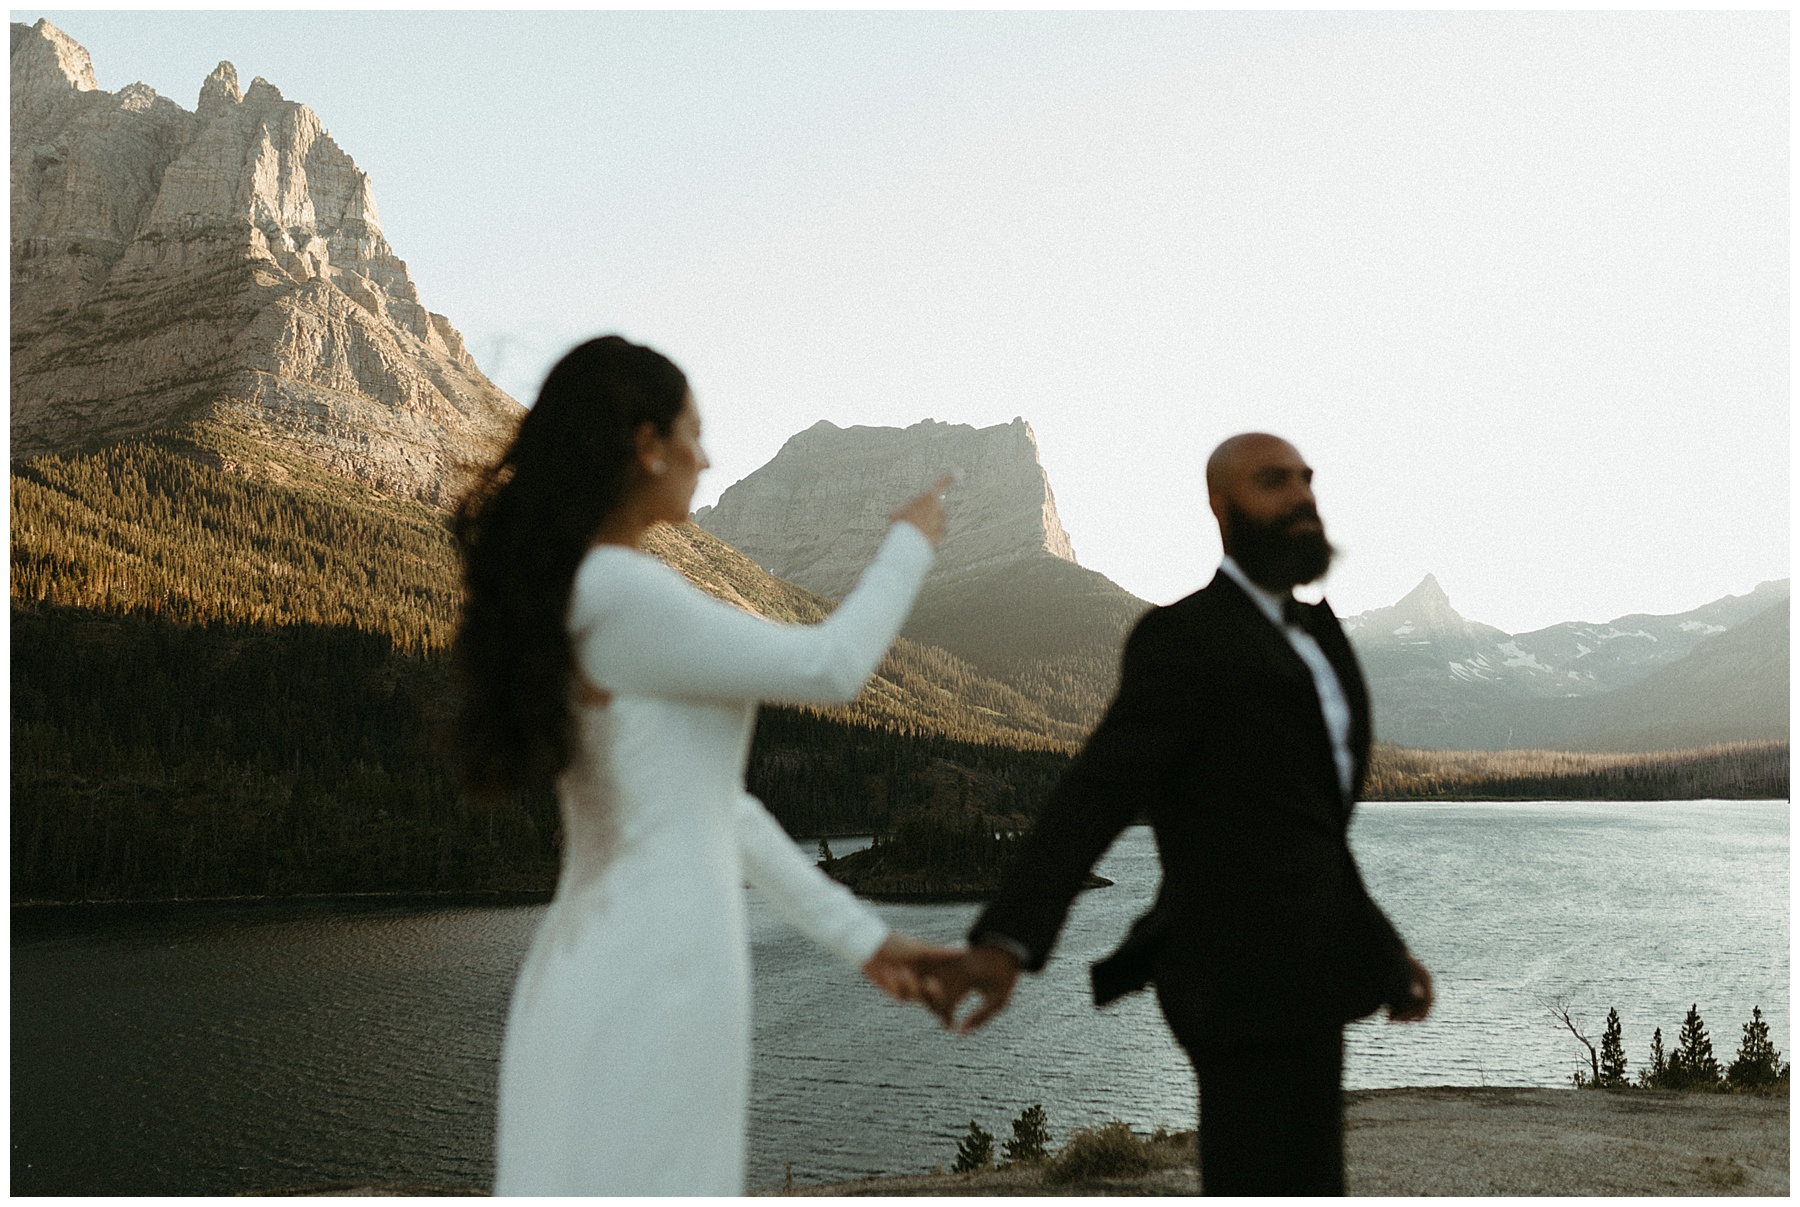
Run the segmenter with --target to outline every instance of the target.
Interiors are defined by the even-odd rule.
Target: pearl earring
[[[668,467],[665,461],[658,460],[651,466],[653,474],[660,475],[666,473]]]

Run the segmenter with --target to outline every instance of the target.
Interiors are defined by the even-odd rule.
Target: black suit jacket
[[[1403,941],[1367,893],[1346,841],[1353,800],[1366,774],[1371,736],[1367,690],[1351,648],[1327,605],[1309,607],[1305,626],[1327,654],[1352,709],[1353,793],[1342,792],[1312,674],[1282,634],[1233,580],[1221,573],[1203,590],[1144,616],[1126,642],[1118,696],[1050,799],[996,898],[970,930],[973,941],[1000,934],[1024,946],[1028,969],[1042,968],[1086,873],[1123,828],[1146,816],[1153,826],[1164,871],[1156,906],[1135,925],[1121,949],[1093,970],[1099,1004],[1156,980],[1165,1007],[1182,1012],[1188,1025],[1222,1038],[1307,1029],[1357,1018],[1404,996],[1408,975]]]

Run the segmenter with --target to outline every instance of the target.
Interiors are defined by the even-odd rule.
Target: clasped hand
[[[1021,968],[1018,960],[1009,952],[993,946],[949,947],[927,944],[895,931],[863,967],[865,976],[897,1000],[922,1003],[948,1028],[967,1034],[984,1024],[1006,1007]],[[981,1004],[959,1023],[955,1017],[957,1008],[972,991],[981,994]]]
[[[894,931],[864,966],[864,975],[897,1000],[923,1003],[946,1027],[967,1035],[987,1022],[1006,1008],[1022,966],[1011,952],[995,946],[946,947],[925,943]],[[1414,1022],[1427,1018],[1434,1003],[1434,986],[1428,969],[1410,952],[1405,955],[1409,973],[1406,1000],[1389,1004],[1386,1015],[1393,1022]],[[955,1011],[970,993],[980,993],[982,1003],[959,1022]]]

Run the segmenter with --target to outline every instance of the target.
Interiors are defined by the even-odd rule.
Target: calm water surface
[[[506,997],[542,908],[332,903],[14,912],[12,1001],[14,1193],[219,1193],[370,1179],[484,1187],[490,1181],[493,1089]],[[1632,1064],[1645,1059],[1653,1026],[1670,1042],[1690,1002],[1698,1001],[1722,1060],[1731,1058],[1752,1005],[1761,1005],[1783,1054],[1788,1051],[1788,809],[1784,803],[1699,802],[1643,804],[1366,804],[1352,834],[1370,888],[1438,978],[1439,1006],[1431,1021],[1408,1028],[1368,1022],[1351,1027],[1346,1082],[1353,1087],[1447,1084],[1564,1085],[1582,1050],[1548,1021],[1542,1003],[1562,996],[1597,1035],[1609,1005],[1619,1008]],[[1026,1104],[1044,1103],[1054,1136],[1117,1116],[1139,1127],[1191,1127],[1197,1103],[1190,1073],[1147,994],[1096,1013],[1086,998],[1086,963],[1105,954],[1154,893],[1157,866],[1147,830],[1125,834],[1098,868],[1118,885],[1082,895],[1049,970],[1022,983],[1011,1009],[976,1037],[946,1037],[922,1011],[889,1002],[791,931],[751,895],[757,1017],[750,1136],[751,1186],[779,1185],[789,1161],[799,1181],[910,1171],[949,1162],[971,1116],[998,1135]],[[972,905],[882,905],[891,923],[928,938],[958,939],[978,908]]]

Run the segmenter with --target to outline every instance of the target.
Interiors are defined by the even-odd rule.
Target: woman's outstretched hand
[[[912,524],[920,530],[935,547],[944,532],[946,521],[946,513],[941,495],[957,482],[957,474],[951,473],[943,476],[929,489],[911,500],[893,513],[890,518],[894,522],[904,521]]]
[[[926,969],[934,969],[959,959],[963,949],[927,943],[894,930],[862,967],[863,974],[891,997],[904,1002],[924,1001],[924,977]]]

